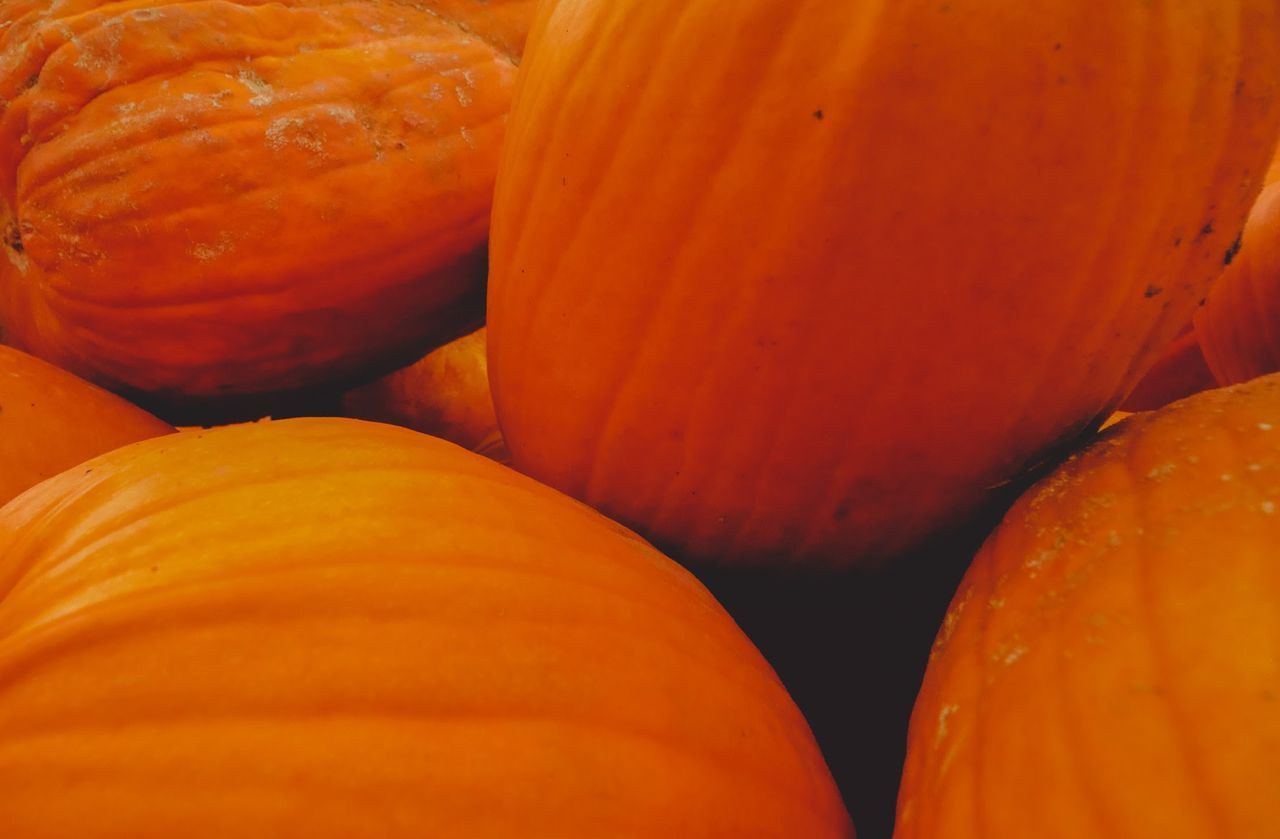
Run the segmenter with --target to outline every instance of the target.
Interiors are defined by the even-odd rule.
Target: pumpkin
[[[807,725],[768,665],[714,599],[692,576],[624,529],[532,480],[451,444],[392,426],[340,419],[299,419],[193,432],[131,445],[43,483],[0,510],[0,825],[21,837],[294,837],[347,839],[440,836],[853,836],[846,813]]]
[[[342,401],[344,415],[360,419],[392,423],[445,439],[502,462],[509,459],[494,412],[488,382],[485,329],[481,328],[431,352],[413,364],[345,394]]]
[[[944,620],[912,717],[907,761],[900,794],[896,838],[1137,837],[1273,836],[1280,811],[1280,582],[1276,557],[1280,520],[1280,375],[1228,389],[1207,391],[1153,413],[1132,416],[1020,498],[975,558]]]
[[[1,312],[12,342],[106,386],[175,401],[298,389],[343,380],[395,365],[461,333],[457,323],[480,312],[489,208],[506,113],[532,0],[431,0],[419,3],[348,2],[196,3],[0,0],[0,166]]]
[[[1204,307],[1195,314],[1195,327],[1209,367],[1221,384],[1239,383],[1280,369],[1280,157],[1276,157],[1267,176],[1267,185],[1250,213],[1238,247],[1228,254],[1228,267],[1212,288]]]
[[[35,484],[95,456],[136,441],[173,432],[172,427],[122,399],[49,364],[9,347],[0,346],[0,506]]]
[[[1216,387],[1218,383],[1206,363],[1199,339],[1192,326],[1189,322],[1181,334],[1168,346],[1121,405],[1122,410],[1132,412],[1153,410],[1206,389]]]
[[[662,0],[549,0],[539,7],[521,70],[498,178],[492,225],[488,320],[491,376],[499,420],[516,467],[597,507],[671,550],[696,558],[849,565],[895,554],[980,507],[991,491],[1107,416],[1189,318],[1245,218],[1280,127],[1280,7],[1269,0],[1192,0],[1178,4],[956,2],[851,3],[847,0],[675,3]]]

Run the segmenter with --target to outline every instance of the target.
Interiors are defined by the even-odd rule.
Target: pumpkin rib
[[[119,612],[129,614],[146,610],[149,605],[157,609],[171,598],[210,590],[211,583],[202,580],[185,586],[169,585],[151,587],[124,595],[110,592],[111,604],[105,608],[102,600],[90,601],[70,611],[26,615],[16,627],[0,635],[0,642],[24,649],[35,646],[38,654],[49,653],[63,633],[74,633],[80,623]],[[559,569],[542,571],[530,567],[502,568],[496,564],[456,563],[435,563],[432,567],[445,571],[469,570],[478,573],[508,574],[538,580],[558,579],[561,585],[576,585],[633,605],[640,605],[677,623],[695,626],[707,611],[674,611],[657,599],[625,595],[620,587],[607,586],[597,581],[564,575]],[[325,562],[309,566],[303,563],[275,567],[268,571],[245,571],[220,575],[219,586],[232,589],[250,581],[273,582],[283,577],[298,576],[304,580],[318,572],[331,573],[358,569],[360,565]],[[717,675],[740,691],[763,698],[759,691],[741,680],[733,680],[719,666],[720,658],[698,654],[695,650],[683,648],[675,654],[697,663],[702,672]],[[0,676],[14,667],[15,652],[8,651],[8,655],[0,656]],[[98,580],[94,587],[109,589],[111,583],[124,581],[125,575]],[[384,559],[379,565],[390,568],[410,568],[410,563]],[[299,617],[296,606],[291,614],[278,616],[282,623]],[[183,619],[192,621],[198,614],[187,611]],[[0,625],[9,617],[0,610]],[[270,620],[260,615],[253,615],[255,621]],[[484,616],[485,621],[498,620],[492,616]],[[96,638],[87,638],[86,643],[96,643]],[[212,622],[216,622],[217,615],[211,615]]]
[[[1169,724],[1168,728],[1176,745],[1182,771],[1187,779],[1187,787],[1199,805],[1206,828],[1210,828],[1218,835],[1228,835],[1223,826],[1219,811],[1203,787],[1206,779],[1200,768],[1196,749],[1187,736],[1184,727],[1191,719],[1182,710],[1172,694],[1172,687],[1166,687],[1160,694],[1160,705]],[[1168,677],[1177,671],[1170,665],[1168,651],[1162,644],[1157,625],[1156,596],[1154,586],[1153,561],[1145,543],[1139,540],[1133,576],[1134,599],[1143,613],[1142,627],[1149,659],[1158,684],[1169,685]],[[1134,520],[1140,533],[1154,524],[1146,513],[1145,497],[1135,494]],[[1134,474],[1134,459],[1137,454],[1137,447],[1130,445],[1125,450],[1128,474]]]

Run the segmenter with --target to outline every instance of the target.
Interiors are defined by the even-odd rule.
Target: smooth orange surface
[[[244,425],[138,443],[46,482],[0,511],[0,826],[22,839],[329,838],[853,836],[847,815],[805,722],[770,668],[720,606],[693,577],[618,525],[526,477],[445,442],[393,426],[338,419],[306,419]]]
[[[336,381],[393,356],[452,338],[464,310],[479,308],[492,188],[519,54],[532,0],[443,0],[413,4],[385,0],[167,3],[156,0],[0,0],[0,151],[0,256],[5,328],[22,346],[102,384],[171,397],[256,393]]]
[[[1240,244],[1240,250],[1222,276],[1214,285],[1203,308],[1195,314],[1195,327],[1208,364],[1217,380],[1224,384],[1238,383],[1280,369],[1280,156],[1277,156],[1267,177],[1267,185],[1249,215]]]
[[[105,452],[136,441],[173,432],[172,427],[122,399],[45,362],[6,346],[0,346],[0,506],[39,482]]]
[[[435,350],[411,365],[345,394],[342,400],[344,415],[356,418],[397,424],[453,442],[501,462],[510,460],[497,423],[488,382],[485,329],[481,328]]]
[[[576,495],[680,554],[727,560],[847,564],[892,554],[971,511],[996,486],[1108,415],[1191,315],[1244,221],[1280,127],[1280,6],[1270,0],[1190,0],[1181,3],[737,1],[549,0],[539,7],[522,68],[494,201],[488,317],[491,377],[500,422],[518,468]]]
[[[899,801],[896,839],[1075,839],[1086,836],[1179,839],[1274,836],[1280,820],[1280,586],[1276,548],[1280,541],[1280,375],[1230,389],[1207,391],[1159,411],[1131,417],[1024,495],[977,555],[942,626],[912,719],[909,753]]]

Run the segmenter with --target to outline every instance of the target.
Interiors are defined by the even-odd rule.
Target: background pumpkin
[[[10,340],[104,385],[174,399],[294,389],[345,378],[374,365],[390,369],[455,336],[481,306],[488,216],[500,142],[531,0],[443,0],[418,4],[297,0],[259,4],[0,0],[0,54],[0,229],[4,235],[4,315]]]
[[[1280,369],[1280,157],[1276,157],[1266,179],[1267,185],[1251,211],[1240,241],[1239,251],[1209,293],[1205,306],[1195,314],[1195,328],[1209,366],[1218,381],[1224,384],[1238,383]]]
[[[11,348],[0,346],[0,505],[39,482],[95,456],[136,441],[173,432],[172,427],[123,400],[56,367]]]
[[[1280,813],[1280,585],[1276,557],[1280,523],[1280,377],[1270,376],[1233,389],[1212,391],[1124,421],[1021,498],[975,558],[942,626],[911,722],[909,749],[895,837],[1132,837],[1275,836]]]
[[[809,729],[769,667],[711,596],[686,572],[620,527],[530,479],[457,447],[404,429],[349,420],[295,420],[186,433],[125,448],[39,486],[0,510],[0,823],[25,839],[48,837],[197,837],[646,836],[852,836],[852,829]]]
[[[1240,228],[1277,137],[1280,9],[1268,0],[1196,0],[1179,4],[977,3],[717,2],[691,4],[637,0],[550,0],[540,6],[522,70],[495,198],[488,316],[491,376],[500,423],[517,468],[575,495],[684,556],[849,563],[896,552],[973,510],[995,487],[1109,414],[1192,313]]]
[[[344,416],[397,424],[456,443],[500,462],[510,460],[497,423],[488,382],[486,330],[481,328],[435,350],[411,365],[343,395],[342,404]]]
[[[1122,403],[1121,409],[1130,412],[1153,410],[1206,389],[1216,387],[1218,383],[1206,362],[1195,330],[1189,321],[1181,333],[1164,351]]]

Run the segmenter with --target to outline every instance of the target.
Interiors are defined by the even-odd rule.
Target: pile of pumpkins
[[[940,625],[910,722],[894,830],[899,839],[1277,836],[1280,823],[1280,374],[1280,224],[1280,6],[1271,0],[1157,2],[865,0],[483,0],[212,2],[0,0],[0,545],[0,835],[17,839],[133,837],[853,837],[854,822],[804,715],[736,621],[683,565],[773,569],[781,575],[877,574],[1025,488],[976,555]],[[865,638],[829,638],[830,669]]]

